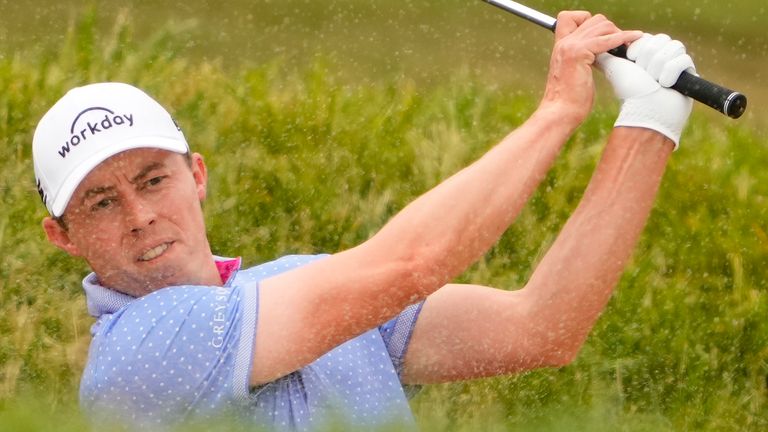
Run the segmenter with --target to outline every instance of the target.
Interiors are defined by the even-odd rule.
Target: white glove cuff
[[[641,97],[627,99],[622,105],[621,110],[614,126],[637,127],[651,129],[663,134],[674,142],[674,150],[678,148],[681,134],[691,110],[692,104],[691,100],[673,90],[665,89],[660,89],[652,93]]]

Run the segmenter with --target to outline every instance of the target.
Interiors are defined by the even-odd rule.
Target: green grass
[[[461,66],[432,83],[389,75],[369,82],[349,81],[330,55],[297,67],[279,55],[261,65],[228,65],[186,54],[188,26],[165,25],[138,38],[129,13],[105,24],[95,11],[81,15],[58,46],[31,49],[0,58],[0,300],[0,430],[81,430],[85,422],[75,411],[77,384],[86,354],[90,322],[79,283],[87,268],[46,243],[39,222],[45,213],[35,191],[30,158],[31,136],[38,118],[68,88],[91,81],[120,80],[142,86],[173,111],[193,147],[207,158],[211,176],[210,198],[205,207],[212,247],[222,255],[242,255],[248,264],[269,260],[284,253],[334,252],[363,242],[409,201],[477,157],[528,116],[535,106],[535,96],[512,83],[489,84],[489,79]],[[747,124],[713,116],[697,106],[679,151],[673,157],[653,214],[614,298],[573,365],[514,376],[426,387],[412,405],[424,430],[763,430],[768,427],[768,326],[767,322],[768,231],[768,161],[763,132]],[[579,129],[523,215],[487,256],[460,280],[512,288],[521,286],[579,199],[616,113],[616,104],[606,103]]]

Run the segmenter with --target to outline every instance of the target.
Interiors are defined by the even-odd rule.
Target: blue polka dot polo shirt
[[[161,428],[181,422],[221,416],[272,430],[312,430],[333,421],[356,429],[392,425],[413,429],[415,424],[400,377],[404,356],[422,303],[410,306],[392,320],[340,345],[305,367],[277,380],[254,389],[249,384],[253,345],[258,319],[258,285],[260,280],[318,259],[323,256],[286,256],[278,260],[240,271],[239,262],[216,257],[217,265],[227,281],[223,287],[199,286],[175,286],[162,289],[138,299],[100,286],[92,273],[83,282],[90,314],[98,318],[91,330],[93,338],[86,367],[81,381],[80,398],[82,407],[96,423],[119,421],[136,428]]]

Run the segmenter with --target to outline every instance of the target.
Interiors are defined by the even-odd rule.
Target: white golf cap
[[[124,83],[97,83],[71,89],[40,119],[33,138],[33,160],[38,192],[51,215],[58,217],[62,215],[72,195],[81,181],[99,164],[113,155],[128,150],[140,148],[155,148],[185,154],[190,150],[184,136],[169,113],[156,101],[140,89]]]

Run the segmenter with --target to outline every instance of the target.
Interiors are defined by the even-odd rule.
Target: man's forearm
[[[616,128],[613,132],[602,158],[577,209],[567,222],[557,239],[536,269],[525,289],[533,299],[530,316],[535,317],[534,327],[539,323],[551,323],[549,327],[541,326],[539,335],[553,349],[554,359],[561,355],[568,359],[576,354],[609,298],[630,256],[650,212],[668,159],[673,147],[673,142],[652,130],[636,128]]]
[[[387,251],[390,258],[418,261],[418,272],[423,272],[423,286],[417,288],[424,294],[434,291],[462,272],[490,248],[513,221],[544,177],[575,126],[562,121],[562,116],[555,107],[539,109],[529,120],[480,159],[420,197],[400,212],[370,242]]]

